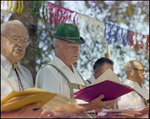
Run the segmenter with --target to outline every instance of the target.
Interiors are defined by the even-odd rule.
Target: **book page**
[[[24,91],[18,92],[12,91],[12,93],[11,93],[6,97],[2,100],[1,101],[1,111],[11,111],[20,109],[25,106],[29,104],[35,103],[37,102],[41,102],[41,106],[39,107],[41,107],[56,96],[58,95],[55,93],[53,93],[47,92],[41,89],[35,88],[31,88],[33,89],[28,89]]]
[[[119,109],[107,110],[103,111],[107,113],[110,112],[116,112],[121,113],[124,114],[122,113],[132,115],[138,114],[142,114],[140,112],[143,108],[139,109]]]
[[[120,79],[116,76],[114,72],[113,72],[110,68],[106,71],[99,77],[90,85],[92,85],[102,82],[106,80],[109,80],[120,84],[121,83]]]
[[[43,109],[43,111],[47,111],[52,110],[59,106],[63,104],[65,104],[72,101],[71,100],[71,99],[61,94],[57,94],[57,96],[56,96],[47,103],[42,107]]]
[[[1,100],[1,104],[2,104],[6,101],[12,98],[13,97],[21,96],[26,95],[34,94],[38,93],[42,93],[47,92],[39,88],[28,88],[30,89],[26,89],[25,91],[16,92],[18,91],[13,91],[7,96],[3,99]]]

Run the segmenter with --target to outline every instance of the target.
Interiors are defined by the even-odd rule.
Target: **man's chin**
[[[19,54],[17,53],[13,56],[19,60],[20,60],[25,56],[23,54]]]

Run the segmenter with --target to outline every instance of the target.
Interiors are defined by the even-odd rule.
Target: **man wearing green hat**
[[[79,47],[80,45],[85,43],[85,40],[81,37],[80,36],[77,26],[73,24],[63,23],[62,23],[57,26],[56,34],[54,34],[54,39],[53,39],[55,50],[55,56],[54,56],[52,61],[51,61],[39,70],[39,72],[37,73],[35,85],[36,87],[41,88],[49,92],[54,93],[59,93],[64,95],[68,97],[72,100],[72,103],[84,103],[80,100],[75,100],[74,97],[73,93],[87,86],[85,82],[74,66],[77,62],[79,53]],[[94,108],[98,106],[96,105],[104,105],[101,107],[105,107],[109,105],[114,105],[112,104],[116,101],[112,100],[113,101],[105,101],[101,102],[101,99],[103,98],[98,99],[97,97],[98,102],[94,101],[93,101],[92,105],[89,110],[92,109],[96,109]],[[73,109],[77,111],[75,112],[79,112],[83,110],[79,108],[75,109],[75,106],[74,105]],[[70,110],[67,111],[68,112],[69,111],[70,114]],[[70,106],[68,106],[69,108],[70,109]],[[101,94],[100,98],[102,96]]]
[[[36,87],[41,88],[47,91],[54,93],[59,93],[64,95],[72,99],[73,102],[75,102],[74,98],[73,100],[73,93],[86,86],[86,84],[85,82],[74,66],[73,64],[74,64],[77,62],[79,53],[79,47],[80,45],[85,43],[85,40],[81,37],[80,36],[77,26],[73,24],[63,23],[62,23],[58,25],[56,32],[57,33],[52,36],[54,36],[53,43],[54,41],[55,52],[55,56],[54,56],[52,61],[50,62],[39,71],[36,78]]]

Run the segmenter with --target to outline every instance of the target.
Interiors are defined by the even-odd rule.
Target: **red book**
[[[119,97],[132,91],[134,91],[134,89],[133,89],[128,86],[114,82],[109,80],[105,80],[105,81],[98,83],[94,85],[89,86],[73,94],[77,96],[73,97],[76,99],[80,99],[85,101],[90,102],[94,99],[98,97],[102,94],[104,95],[104,98],[101,100],[104,101],[115,99]]]

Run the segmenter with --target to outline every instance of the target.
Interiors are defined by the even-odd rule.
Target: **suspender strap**
[[[135,90],[136,93],[142,98],[144,103],[146,104],[144,105],[148,105],[148,101],[139,93]]]
[[[74,93],[73,89],[79,89],[80,87],[78,86],[81,86],[83,88],[87,86],[79,85],[74,83],[71,83],[70,81],[66,76],[59,68],[52,64],[47,64],[53,66],[62,76],[66,79],[70,89],[70,98],[72,101],[72,103],[76,102],[76,100],[74,98],[73,92]],[[84,82],[85,84],[86,85],[85,81],[83,79],[79,73],[78,73]]]
[[[87,87],[87,85],[85,81],[82,77],[78,71],[77,71],[83,81],[85,85],[84,87]]]
[[[69,80],[61,70],[54,65],[50,64],[48,64],[54,67],[62,76],[66,79],[70,89],[70,99],[74,102],[75,99],[73,99],[73,88],[70,81]]]

